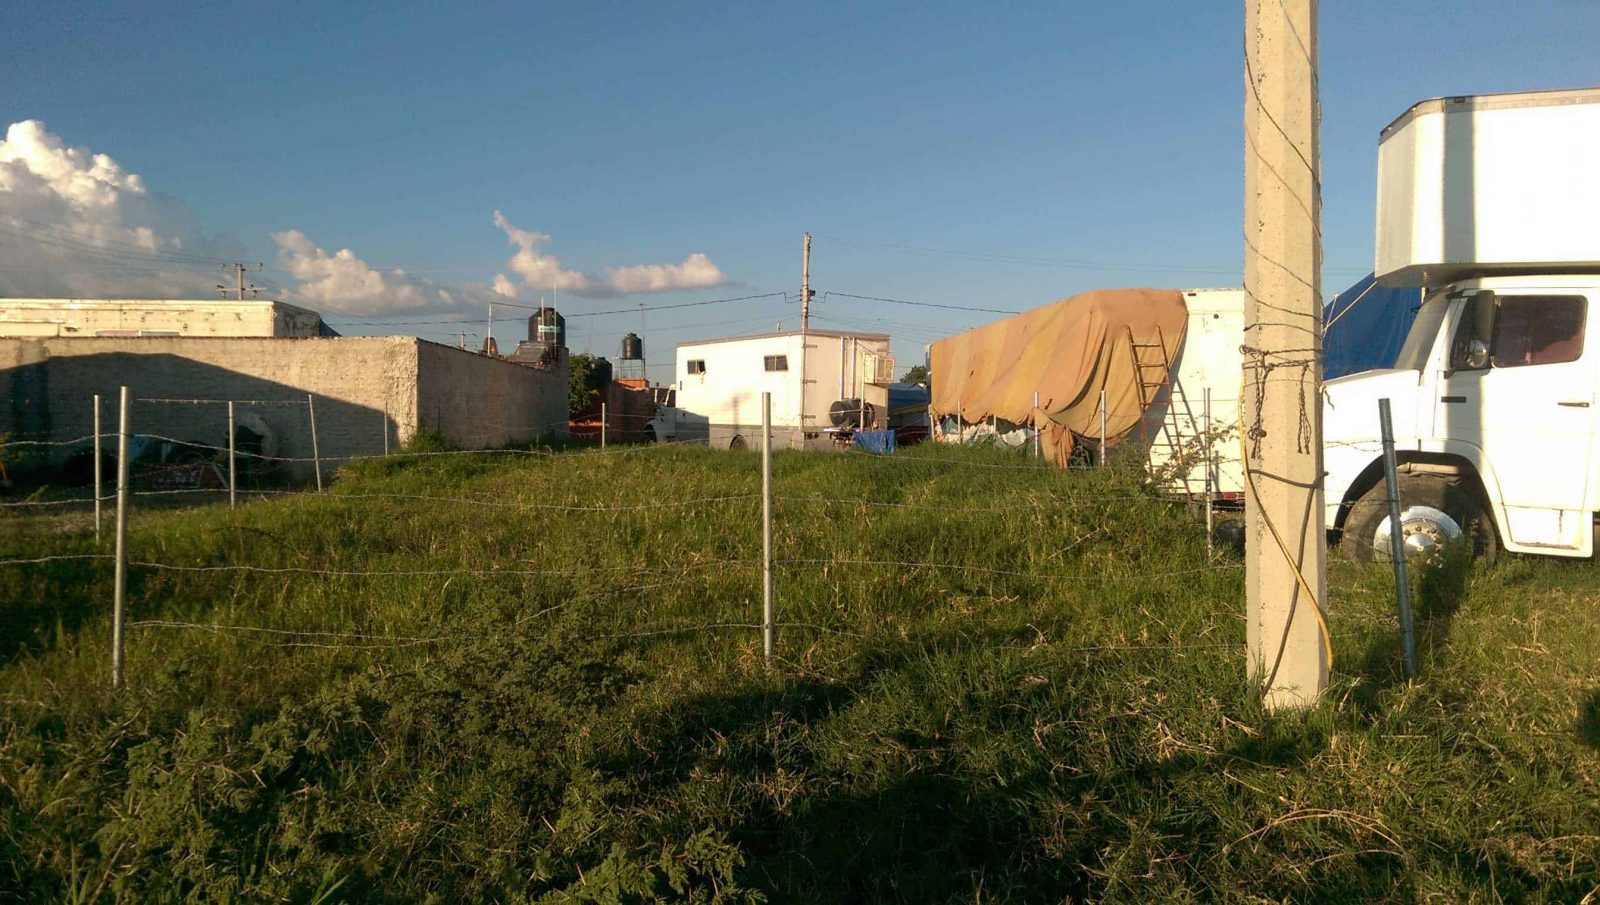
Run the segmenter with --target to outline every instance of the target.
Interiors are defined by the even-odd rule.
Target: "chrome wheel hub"
[[[1464,532],[1458,523],[1446,513],[1433,507],[1414,505],[1401,512],[1401,535],[1406,556],[1411,560],[1432,561],[1441,554],[1447,546],[1464,540]],[[1373,539],[1373,548],[1376,560],[1391,561],[1391,520],[1387,515],[1377,527]]]

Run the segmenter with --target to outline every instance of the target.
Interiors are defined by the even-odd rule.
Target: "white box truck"
[[[833,433],[865,421],[868,428],[886,428],[888,415],[888,387],[896,378],[888,334],[812,330],[729,337],[680,343],[677,348],[675,407],[660,406],[651,426],[660,442],[703,441],[716,448],[758,449],[761,441],[761,393],[771,392],[774,446],[780,448],[828,448]]]
[[[1506,551],[1576,557],[1593,555],[1596,513],[1600,513],[1600,459],[1595,450],[1600,344],[1587,338],[1600,330],[1600,173],[1600,88],[1433,99],[1417,104],[1380,133],[1375,261],[1380,283],[1423,287],[1423,305],[1393,368],[1330,380],[1325,386],[1324,423],[1327,523],[1344,551],[1359,559],[1386,557],[1387,522],[1377,400],[1390,398],[1403,496],[1402,532],[1413,549],[1463,535],[1480,555]]]

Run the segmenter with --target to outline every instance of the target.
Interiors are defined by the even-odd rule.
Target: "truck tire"
[[[1398,476],[1402,512],[1410,512],[1415,507],[1438,510],[1448,516],[1460,529],[1473,557],[1493,561],[1499,554],[1498,537],[1489,509],[1473,485],[1441,475],[1404,473]],[[1340,552],[1345,558],[1360,562],[1370,562],[1377,559],[1374,541],[1379,528],[1388,516],[1386,484],[1380,481],[1351,504],[1340,539]]]
[[[747,443],[742,436],[736,434],[729,440],[728,449],[731,451],[743,451],[748,449]]]

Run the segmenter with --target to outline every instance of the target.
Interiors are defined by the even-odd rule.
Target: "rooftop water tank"
[[[529,341],[542,342],[552,345],[566,347],[566,328],[565,319],[555,308],[542,308],[534,315],[529,317]]]
[[[644,349],[642,339],[636,334],[630,332],[623,337],[620,359],[624,361],[636,361],[644,359]]]

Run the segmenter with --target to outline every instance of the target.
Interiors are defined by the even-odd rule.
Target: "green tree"
[[[901,383],[907,383],[926,384],[928,381],[928,372],[924,365],[913,365],[901,378]]]
[[[594,384],[597,377],[594,357],[586,352],[569,357],[569,416],[575,416],[585,411],[593,403],[599,388]]]

